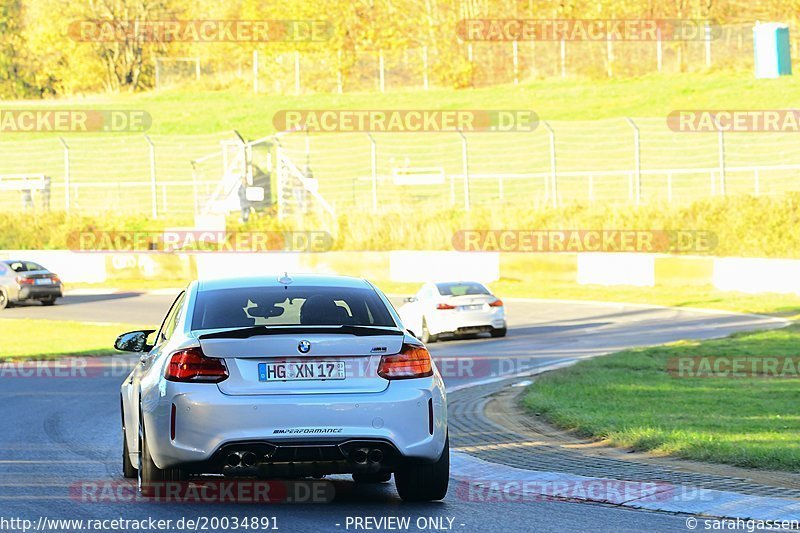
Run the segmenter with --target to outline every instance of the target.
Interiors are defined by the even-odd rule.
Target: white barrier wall
[[[368,277],[380,280],[389,279],[400,282],[419,282],[458,278],[489,282],[500,279],[500,257],[498,253],[484,253],[432,251],[373,252]],[[30,259],[55,272],[67,283],[103,283],[118,275],[119,271],[130,270],[128,278],[164,278],[162,254],[120,254],[82,253],[60,250],[0,250],[0,259]],[[358,258],[349,257],[350,252],[329,252],[330,260],[322,261],[315,255],[312,262],[309,254],[276,252],[272,253],[212,253],[180,254],[177,258],[184,267],[184,276],[190,272],[193,263],[199,278],[204,279],[235,275],[273,275],[286,271],[291,273],[310,272],[348,274],[360,274],[342,271],[341,265],[352,265]],[[704,274],[697,278],[699,282],[711,284],[717,289],[753,293],[775,292],[800,294],[800,260],[749,258],[709,258],[713,263],[713,274]],[[577,284],[652,286],[656,284],[656,261],[681,259],[677,256],[631,253],[577,253]],[[385,259],[388,255],[388,269]]]
[[[714,262],[712,282],[715,288],[748,293],[762,293],[767,292],[800,294],[800,260],[767,259],[755,258],[716,258]]]
[[[582,284],[612,285],[655,286],[655,255],[638,253],[577,253],[577,283]]]
[[[275,275],[285,272],[301,272],[305,270],[301,266],[301,253],[292,253],[271,252],[267,253],[199,253],[194,255],[198,279],[209,279],[234,276],[250,276]]]
[[[57,274],[61,280],[67,283],[83,282],[90,283],[101,283],[107,280],[105,254],[80,253],[64,250],[1,250],[0,259],[19,259],[30,260],[40,264],[49,270]]]
[[[447,280],[472,280],[482,282],[490,282],[498,280],[500,276],[499,254],[495,252],[459,252],[437,251],[392,251],[390,255],[390,280],[400,282],[421,282]]]

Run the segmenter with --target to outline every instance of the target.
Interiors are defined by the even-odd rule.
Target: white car
[[[141,494],[152,497],[158,484],[205,473],[268,478],[352,474],[355,482],[386,482],[394,473],[397,490],[403,500],[424,501],[444,499],[449,478],[449,451],[445,388],[441,377],[425,346],[405,332],[394,308],[383,293],[367,281],[343,276],[279,276],[192,282],[176,299],[156,334],[153,346],[146,343],[152,329],[121,334],[114,346],[119,350],[141,352],[141,360],[121,386],[124,476],[138,477]]]
[[[405,326],[424,343],[436,342],[441,336],[453,336],[468,335],[487,332],[493,337],[502,337],[506,335],[507,329],[503,302],[492,294],[483,284],[472,281],[426,283],[415,296],[405,299],[405,303],[398,311]]]

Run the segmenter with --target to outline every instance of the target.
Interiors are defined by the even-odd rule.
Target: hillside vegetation
[[[333,250],[451,250],[454,232],[465,229],[566,230],[681,230],[714,232],[718,243],[710,253],[721,256],[800,258],[800,192],[774,197],[742,196],[704,200],[684,205],[653,204],[621,209],[618,204],[597,204],[575,203],[558,208],[542,207],[538,210],[517,208],[476,208],[469,212],[446,208],[409,213],[378,213],[367,216],[359,212],[347,212],[339,215],[334,227],[323,225],[309,218],[278,221],[273,212],[265,212],[242,225],[234,215],[228,219],[228,231],[265,231],[286,230],[329,231],[334,235]],[[164,228],[191,225],[191,220],[170,218],[153,221],[143,216],[66,216],[62,211],[41,214],[0,213],[0,249],[69,249],[71,236],[83,231],[158,231]]]

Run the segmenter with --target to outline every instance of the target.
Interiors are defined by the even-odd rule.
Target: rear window
[[[13,262],[7,263],[10,269],[15,272],[22,272],[26,271],[25,263],[17,261]]]
[[[40,270],[47,270],[39,264],[33,262],[27,261],[13,261],[6,264],[15,272],[35,271]]]
[[[436,283],[439,293],[446,296],[478,295],[489,294],[491,293],[481,284],[474,282],[450,282],[446,283]]]
[[[394,321],[382,300],[374,290],[366,288],[312,287],[256,287],[200,291],[197,296],[192,322],[192,330],[257,326],[264,325],[292,326],[303,325],[330,325],[395,326]]]

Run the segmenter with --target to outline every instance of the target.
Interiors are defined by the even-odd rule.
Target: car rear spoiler
[[[269,335],[314,334],[341,334],[359,336],[377,336],[392,335],[403,336],[404,332],[394,329],[366,326],[349,325],[333,326],[265,326],[261,325],[205,334],[199,336],[199,340],[218,339],[244,339],[256,336]]]

